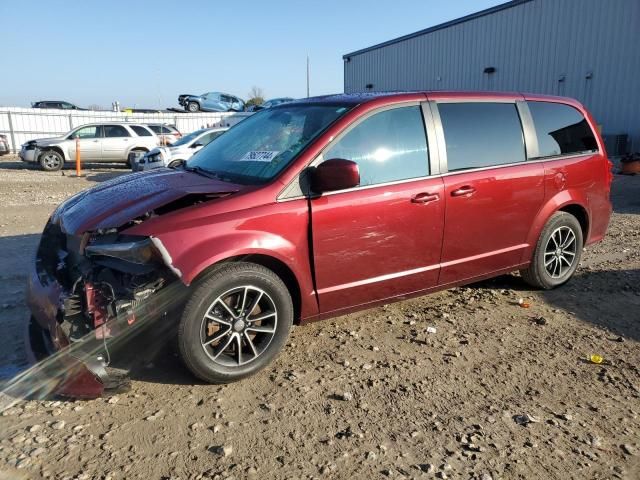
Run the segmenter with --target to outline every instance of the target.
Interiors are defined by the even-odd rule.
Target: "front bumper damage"
[[[95,398],[109,392],[120,391],[128,387],[127,369],[114,367],[114,354],[123,348],[135,335],[144,334],[145,327],[165,318],[168,323],[171,311],[180,303],[179,298],[185,287],[178,279],[179,272],[165,262],[171,258],[157,246],[158,255],[145,263],[135,263],[99,254],[89,255],[87,247],[99,242],[104,233],[96,234],[68,235],[53,218],[45,227],[28,283],[27,300],[35,325],[30,329],[32,347],[44,346],[44,352],[36,352],[49,356],[50,365],[46,370],[53,393],[75,398]],[[116,231],[105,235],[118,236]],[[163,294],[170,291],[170,295],[163,299]]]

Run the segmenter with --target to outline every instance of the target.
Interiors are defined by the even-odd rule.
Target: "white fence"
[[[206,127],[231,126],[252,114],[249,113],[182,113],[178,112],[152,113],[135,113],[100,111],[73,111],[11,107],[0,107],[0,134],[7,134],[12,152],[17,152],[22,144],[33,139],[61,135],[80,125],[99,122],[158,123],[163,123],[175,125],[179,131],[185,134]]]

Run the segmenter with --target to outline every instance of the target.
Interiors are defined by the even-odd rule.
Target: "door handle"
[[[475,188],[469,185],[465,185],[451,192],[451,196],[455,197],[466,196],[470,196],[474,194],[476,190]]]
[[[411,198],[411,202],[413,203],[424,204],[434,202],[439,200],[439,195],[437,194],[432,194],[425,192],[417,194]]]

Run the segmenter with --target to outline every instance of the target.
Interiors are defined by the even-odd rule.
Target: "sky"
[[[0,106],[28,106],[36,100],[66,100],[83,107],[94,105],[109,108],[116,99],[125,108],[164,108],[177,105],[177,96],[184,93],[199,94],[210,91],[228,92],[246,99],[253,86],[261,88],[266,98],[306,96],[306,57],[310,58],[310,92],[312,96],[343,91],[343,55],[353,51],[475,12],[505,2],[493,0],[433,0],[353,1],[237,0],[227,2],[198,0],[0,0],[0,47],[2,62],[0,78]]]

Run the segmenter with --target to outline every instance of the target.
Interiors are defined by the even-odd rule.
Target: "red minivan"
[[[337,95],[295,101],[258,112],[220,136],[179,167],[122,176],[76,195],[57,207],[43,233],[28,291],[35,342],[52,350],[67,351],[82,362],[82,385],[97,392],[110,382],[106,364],[114,349],[142,326],[173,326],[180,354],[191,373],[208,382],[221,383],[242,379],[266,366],[283,347],[292,324],[305,323],[518,270],[529,284],[546,290],[568,282],[578,266],[583,246],[602,240],[610,220],[610,164],[592,118],[580,103],[566,98],[504,93],[425,92]]]

